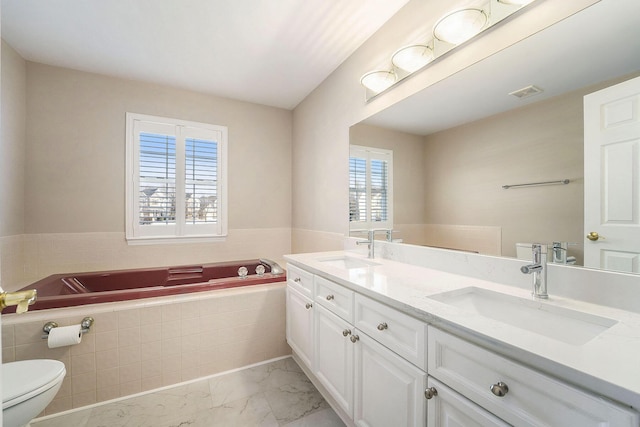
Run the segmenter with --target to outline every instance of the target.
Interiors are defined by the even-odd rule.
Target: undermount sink
[[[318,260],[322,263],[329,266],[345,269],[350,269],[365,268],[380,265],[380,264],[375,262],[352,257],[340,256],[342,257],[329,258]]]
[[[583,345],[617,323],[615,320],[548,304],[523,298],[515,297],[497,292],[474,287],[470,287],[434,295],[429,297],[440,302],[522,329],[532,332],[572,345]]]

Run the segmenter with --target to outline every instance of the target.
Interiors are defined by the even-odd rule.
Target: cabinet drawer
[[[438,392],[433,396],[428,398],[427,423],[428,427],[450,427],[454,426],[475,427],[509,427],[509,425],[451,389],[431,377],[428,378],[427,388]]]
[[[287,267],[287,280],[288,284],[310,298],[313,298],[313,274],[312,274],[297,267],[289,264]]]
[[[397,310],[377,302],[358,293],[355,298],[355,326],[382,344],[386,346],[407,360],[425,371],[427,370],[425,347],[426,323],[405,314]]]
[[[585,427],[626,426],[630,427],[638,425],[638,413],[571,386],[565,383],[505,358],[494,353],[429,326],[428,335],[428,367],[429,374],[509,423],[520,426],[576,426]],[[497,397],[501,390],[507,392],[501,397]]]
[[[353,324],[353,308],[354,292],[342,286],[332,282],[319,276],[315,276],[315,300],[332,312],[347,321]]]

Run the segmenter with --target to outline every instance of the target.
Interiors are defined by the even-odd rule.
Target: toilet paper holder
[[[81,327],[81,333],[83,334],[88,333],[95,320],[91,317],[84,317],[80,323]],[[50,331],[54,328],[59,326],[57,322],[51,321],[46,323],[43,327],[43,332],[42,339],[48,339]]]

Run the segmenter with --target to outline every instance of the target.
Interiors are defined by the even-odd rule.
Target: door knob
[[[593,231],[586,235],[586,237],[591,241],[596,241],[600,239],[605,239],[604,237],[599,235],[597,232]]]
[[[34,288],[33,290],[22,291],[16,292],[4,292],[0,293],[0,310],[6,307],[11,306],[17,306],[16,311],[18,314],[26,312],[28,310],[28,306],[34,304],[37,298],[37,292]]]

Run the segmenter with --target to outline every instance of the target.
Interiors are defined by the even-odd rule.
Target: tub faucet
[[[279,264],[271,260],[267,259],[260,259],[259,262],[266,265],[270,267],[271,273],[271,274],[276,275],[283,274],[284,270],[280,266]]]
[[[535,298],[548,299],[547,286],[547,245],[536,243],[532,244],[533,264],[526,265],[521,267],[521,272],[525,274],[533,274],[533,295]]]

